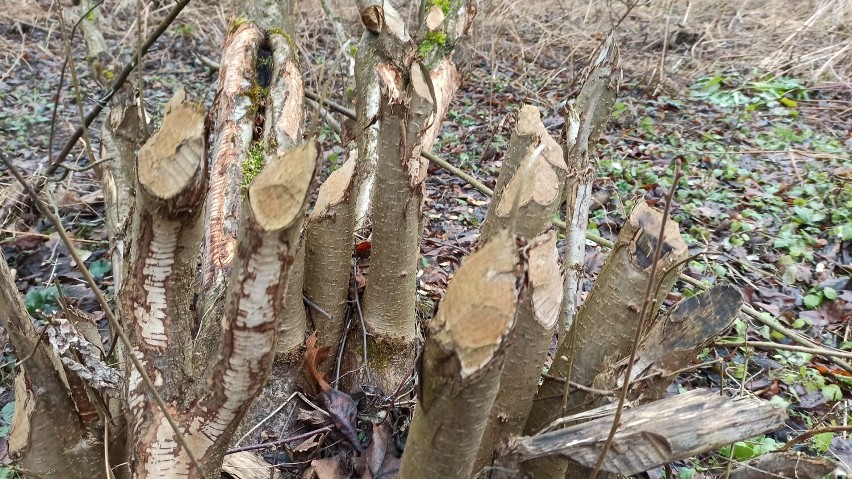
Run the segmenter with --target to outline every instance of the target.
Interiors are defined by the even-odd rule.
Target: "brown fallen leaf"
[[[388,423],[385,422],[374,426],[372,436],[372,440],[370,445],[362,456],[353,458],[353,461],[356,471],[362,479],[397,479],[401,461],[397,453],[396,447],[393,441],[392,434]]]
[[[310,466],[305,472],[302,477],[305,479],[344,479],[344,476],[341,470],[339,460],[337,456],[326,458],[312,460]]]
[[[351,396],[331,387],[325,379],[325,373],[319,371],[318,366],[323,360],[327,358],[330,350],[328,346],[321,348],[316,348],[317,337],[315,333],[306,339],[306,366],[318,385],[321,391],[318,396],[330,415],[333,423],[352,447],[358,452],[362,452],[363,448],[360,443],[356,426],[357,406]]]

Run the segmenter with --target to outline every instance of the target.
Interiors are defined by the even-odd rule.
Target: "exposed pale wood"
[[[210,162],[210,187],[206,202],[207,218],[204,248],[201,263],[201,298],[198,309],[200,313],[201,343],[194,352],[206,360],[211,351],[215,351],[215,339],[218,335],[218,318],[221,311],[221,304],[234,253],[240,215],[242,176],[242,162],[246,160],[253,136],[254,115],[247,113],[252,111],[252,100],[249,93],[256,75],[255,65],[258,50],[263,41],[263,31],[252,23],[244,23],[235,29],[227,39],[223,48],[216,98],[209,114],[211,125],[212,158]],[[203,338],[211,338],[207,343]]]
[[[517,125],[510,139],[507,152],[497,182],[491,204],[481,230],[481,240],[485,241],[497,231],[512,226],[515,233],[526,238],[533,238],[548,229],[560,204],[561,194],[567,171],[561,147],[549,134],[540,119],[540,112],[536,107],[525,105],[519,110]],[[510,218],[518,194],[518,212],[514,218]],[[534,152],[538,146],[543,144],[544,148],[539,155],[534,156]]]
[[[710,391],[699,390],[668,398],[625,411],[621,425],[604,463],[603,471],[631,475],[682,459],[716,449],[722,446],[776,430],[784,426],[787,415],[783,406],[751,398],[729,399]],[[517,462],[553,455],[559,455],[569,458],[585,467],[593,467],[612,424],[612,417],[605,417],[579,425],[535,436],[510,439],[503,452],[506,457],[502,464],[509,469],[514,469]]]
[[[438,313],[429,324],[429,333],[419,368],[420,381],[418,399],[399,474],[404,478],[470,477],[480,441],[488,420],[490,407],[497,393],[504,348],[515,318],[519,279],[518,250],[512,237],[504,231],[467,258],[454,276]]]
[[[548,232],[532,240],[528,246],[528,266],[525,280],[521,289],[515,322],[505,349],[505,361],[501,371],[499,388],[480,447],[474,470],[478,470],[491,462],[494,449],[506,438],[521,433],[532,405],[546,355],[550,345],[559,315],[561,295],[561,281],[555,232]]]

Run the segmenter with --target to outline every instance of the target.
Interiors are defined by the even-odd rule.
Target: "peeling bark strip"
[[[611,33],[598,52],[573,108],[569,108],[565,116],[566,161],[569,171],[564,193],[566,204],[565,277],[563,299],[563,312],[560,321],[565,331],[571,326],[579,306],[579,296],[585,259],[586,232],[592,195],[592,184],[595,178],[595,161],[590,154],[596,144],[605,125],[612,113],[621,77],[619,50]]]
[[[619,429],[603,464],[604,471],[626,475],[634,475],[671,462],[713,450],[725,445],[783,428],[787,415],[783,406],[749,398],[732,399],[721,397],[710,391],[699,390],[675,396],[625,411]],[[567,457],[587,468],[594,467],[612,424],[612,417],[605,417],[583,424],[535,436],[510,439],[504,450],[503,466],[512,470],[518,462],[553,455]]]
[[[500,377],[500,384],[477,457],[474,471],[490,464],[494,450],[504,439],[521,433],[528,416],[541,374],[541,370],[556,327],[560,309],[562,279],[559,270],[555,234],[550,232],[533,239],[527,251],[529,264],[521,291],[515,322],[505,350],[505,358]]]
[[[418,479],[445,477],[462,478],[472,477],[473,465],[488,418],[491,405],[497,393],[501,368],[508,335],[514,323],[517,305],[518,288],[526,266],[519,257],[517,246],[508,233],[503,232],[467,258],[456,272],[437,315],[429,324],[429,336],[424,347],[419,371],[420,383],[417,403],[400,469],[400,477]]]
[[[507,154],[505,158],[498,178],[494,196],[481,232],[482,241],[488,240],[494,233],[514,224],[514,233],[527,238],[532,238],[547,230],[550,226],[554,215],[560,204],[562,189],[567,172],[561,147],[548,133],[540,119],[540,112],[535,106],[523,105],[519,113],[517,125],[510,140]],[[544,150],[532,160],[532,165],[527,166],[534,151],[541,144],[545,144]],[[510,217],[518,194],[518,212],[514,219]]]
[[[38,472],[46,477],[90,479],[102,475],[103,443],[92,439],[95,435],[86,428],[54,364],[55,358],[44,344],[35,350],[39,335],[32,322],[19,295],[10,271],[5,261],[0,261],[0,322],[8,333],[17,357],[23,358],[35,353],[20,366],[20,370],[15,380],[15,397],[16,405],[8,444],[10,457],[19,467]]]
[[[550,374],[562,378],[569,376],[568,367],[571,363],[570,380],[589,386],[597,375],[608,367],[604,362],[608,355],[625,356],[630,349],[636,328],[640,321],[639,315],[648,282],[653,254],[657,242],[663,214],[640,201],[634,208],[628,220],[623,227],[614,246],[567,336],[575,335],[576,340],[572,350],[570,340],[563,341],[556,353]],[[654,312],[675,282],[682,265],[677,264],[688,256],[688,250],[679,233],[677,224],[670,220],[666,224],[660,261],[652,290],[656,292]],[[562,403],[563,384],[546,378],[535,397],[543,399],[535,401],[525,428],[525,434],[534,434],[563,414]],[[552,457],[528,462],[523,466],[538,478],[564,478],[565,462]],[[574,391],[569,395],[570,403],[568,413],[582,412],[585,393]]]
[[[687,366],[698,356],[703,349],[731,325],[743,304],[742,294],[733,286],[716,286],[703,293],[683,300],[670,311],[658,318],[639,346],[635,364],[631,373],[631,381],[641,378],[647,378],[632,386],[628,399],[635,400],[639,398],[644,402],[660,399],[678,371]],[[623,383],[624,373],[624,361],[619,361],[612,369],[601,374],[593,383],[593,387],[600,389],[619,389]]]

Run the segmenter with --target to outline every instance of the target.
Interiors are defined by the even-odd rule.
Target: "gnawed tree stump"
[[[557,324],[561,295],[561,283],[555,234],[543,232],[550,228],[552,219],[559,206],[566,169],[558,143],[548,134],[535,107],[525,105],[520,109],[517,127],[510,141],[507,154],[499,177],[493,206],[489,209],[480,240],[485,243],[495,234],[508,230],[525,238],[531,238],[527,251],[529,266],[520,298],[515,323],[505,350],[506,357],[501,374],[500,389],[494,402],[475,466],[476,471],[489,462],[494,449],[503,438],[521,433],[531,407],[543,364]]]
[[[466,478],[471,476],[480,442],[488,420],[490,408],[499,387],[503,354],[515,317],[520,283],[527,265],[512,237],[505,230],[469,256],[456,273],[437,314],[429,324],[429,333],[419,365],[420,380],[418,398],[400,470],[400,477],[419,479],[446,477]]]
[[[592,185],[595,178],[596,162],[591,154],[612,112],[621,78],[620,55],[614,37],[611,33],[593,58],[593,62],[574,105],[568,108],[565,118],[565,159],[568,169],[568,178],[565,184],[566,218],[564,270],[565,276],[560,326],[563,331],[568,329],[573,323],[579,307],[579,298],[585,261],[586,231],[588,227],[588,219],[592,198]]]
[[[691,363],[713,340],[730,327],[743,303],[742,294],[735,288],[727,285],[714,287],[705,292],[681,301],[669,311],[660,315],[646,335],[642,338],[631,374],[630,381],[634,383],[629,391],[628,399],[649,402],[661,398],[677,373]],[[608,359],[604,363],[612,363],[612,367],[593,380],[593,387],[597,389],[619,389],[623,383],[626,358]]]

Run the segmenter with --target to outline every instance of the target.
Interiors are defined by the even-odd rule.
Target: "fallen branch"
[[[719,396],[711,391],[700,390],[668,398],[626,411],[612,447],[603,464],[602,470],[625,475],[633,475],[681,459],[714,450],[724,445],[776,430],[784,426],[786,412],[783,406],[749,398],[732,399]],[[599,419],[568,428],[534,436],[513,438],[502,448],[502,456],[491,477],[511,477],[519,462],[552,455],[564,456],[586,467],[593,467],[612,424],[612,416]]]

